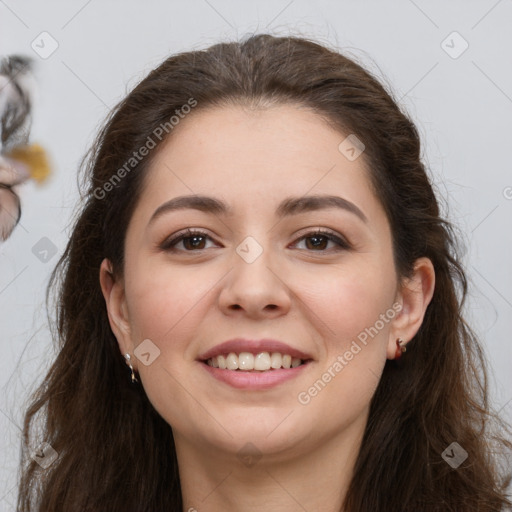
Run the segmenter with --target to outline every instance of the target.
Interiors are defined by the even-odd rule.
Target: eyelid
[[[344,236],[326,228],[314,228],[309,227],[302,235],[300,235],[292,243],[293,246],[305,239],[318,235],[326,237],[329,241],[333,241],[339,247],[333,251],[335,252],[352,249],[352,245]],[[162,250],[180,252],[200,252],[207,249],[199,249],[195,251],[184,251],[176,250],[172,247],[181,242],[183,239],[196,236],[210,239],[214,241],[214,238],[201,228],[187,228],[178,232],[165,239],[157,246]],[[332,253],[333,250],[309,251],[306,252]]]
[[[158,247],[163,250],[173,250],[171,244],[176,244],[180,242],[184,238],[192,237],[197,236],[201,236],[207,238],[214,239],[207,232],[202,229],[198,228],[187,228],[165,238],[162,242],[158,244]],[[193,252],[191,251],[180,251],[183,252]],[[194,252],[199,252],[198,250]]]
[[[348,241],[346,237],[331,230],[326,228],[307,228],[308,229],[306,232],[293,242],[295,244],[307,238],[317,235],[325,236],[329,240],[334,242],[339,245],[337,251],[344,250],[348,250],[352,248],[352,244]],[[310,252],[333,252],[331,251],[307,251]]]

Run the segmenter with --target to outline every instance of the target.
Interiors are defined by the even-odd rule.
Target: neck
[[[328,438],[300,444],[301,451],[293,454],[275,453],[251,453],[251,449],[246,447],[238,453],[227,453],[216,448],[200,447],[197,442],[191,442],[178,434],[174,434],[179,466],[184,512],[231,512],[243,510],[249,512],[265,511],[270,509],[274,512],[287,511],[321,510],[325,512],[341,512],[344,498],[352,477],[366,422],[366,417],[362,417],[342,431]]]

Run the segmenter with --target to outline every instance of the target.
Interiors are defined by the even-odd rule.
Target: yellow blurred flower
[[[23,146],[18,146],[12,149],[9,153],[5,153],[5,156],[23,163],[29,168],[30,176],[39,183],[44,182],[51,173],[51,169],[48,156],[46,151],[40,144],[34,144]]]

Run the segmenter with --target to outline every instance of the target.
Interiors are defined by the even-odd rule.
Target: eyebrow
[[[276,210],[276,216],[280,218],[312,211],[335,208],[342,209],[355,215],[367,224],[368,220],[364,213],[353,203],[341,197],[330,195],[309,195],[311,196],[294,197],[286,198],[281,202]],[[176,211],[186,209],[193,209],[217,215],[232,216],[234,213],[231,207],[221,200],[212,197],[201,195],[188,195],[174,198],[164,203],[157,208],[149,220],[148,225],[164,214],[172,211]]]

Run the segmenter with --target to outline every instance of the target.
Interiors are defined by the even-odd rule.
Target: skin
[[[100,279],[111,325],[122,354],[131,353],[134,368],[152,404],[174,431],[185,511],[284,510],[339,510],[350,479],[368,416],[370,402],[387,359],[395,358],[396,339],[410,340],[417,333],[433,293],[435,280],[432,263],[426,258],[417,259],[414,276],[400,286],[393,262],[390,228],[380,201],[371,192],[363,155],[351,162],[337,148],[345,137],[308,109],[285,105],[256,111],[234,106],[194,112],[179,123],[151,166],[145,188],[126,233],[124,277],[114,281],[109,260],[102,261]],[[196,359],[202,352],[232,337],[276,338],[312,355],[313,360],[300,375],[269,390],[238,390],[211,377]],[[349,211],[333,208],[303,213],[278,220],[274,214],[278,203],[286,197],[318,194],[336,195],[349,200],[364,212],[366,223]],[[402,308],[359,352],[306,404],[298,403],[298,394],[308,390],[349,349],[353,340],[395,304]],[[188,209],[164,214],[148,226],[151,215],[163,203],[176,196],[202,193],[226,201],[235,215],[225,216]],[[178,242],[174,252],[158,248],[161,242],[188,227],[206,231],[209,238],[199,239],[199,250],[190,243]],[[235,250],[248,235],[254,238],[264,251],[253,263],[247,263]],[[351,249],[340,248],[332,241],[299,238],[321,227],[349,240]],[[148,367],[134,356],[134,349],[147,338],[161,351]],[[237,455],[249,441],[262,457],[249,465]]]

